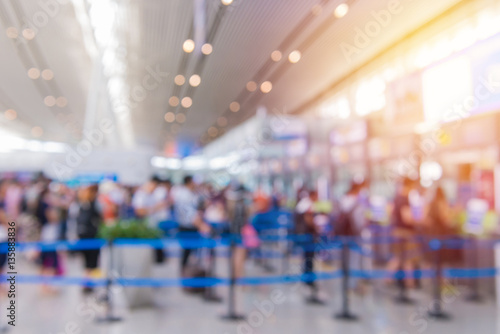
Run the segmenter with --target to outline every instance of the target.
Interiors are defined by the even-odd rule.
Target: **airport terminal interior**
[[[500,333],[500,0],[0,0],[0,332],[61,334],[204,333],[237,334],[372,333],[377,334]]]

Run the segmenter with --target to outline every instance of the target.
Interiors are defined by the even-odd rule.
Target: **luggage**
[[[207,250],[202,248],[200,249],[192,250],[197,253],[194,254],[196,258],[189,262],[185,268],[182,273],[182,279],[195,279],[204,278],[208,277],[208,272],[203,263]],[[205,284],[199,284],[199,282],[188,280],[182,283],[183,289],[186,293],[196,294],[200,294],[204,293],[206,289]],[[203,286],[197,286],[197,284],[201,285]]]
[[[182,274],[183,279],[195,278],[203,278],[207,277],[207,273],[206,270],[198,265],[188,265],[185,269]],[[196,282],[192,282],[194,283],[192,286],[190,282],[183,282],[183,290],[187,293],[196,294],[200,294],[205,292],[205,287],[200,287],[196,286]]]

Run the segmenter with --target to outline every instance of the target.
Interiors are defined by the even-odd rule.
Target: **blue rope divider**
[[[348,242],[351,249],[366,256],[370,256],[371,252],[363,249],[361,245],[366,244],[389,243],[399,242],[401,240],[393,237],[380,239],[364,240],[358,237],[350,238],[343,238],[340,240],[337,238],[321,238],[315,241],[310,235],[294,235],[282,236],[275,235],[259,237],[260,241],[293,241],[297,247],[301,247],[306,250],[318,250],[336,249],[340,248],[343,242]],[[174,247],[189,248],[214,248],[228,246],[232,238],[239,243],[241,243],[241,236],[232,236],[228,235],[215,239],[204,237],[198,235],[191,237],[155,239],[117,239],[112,242],[117,247],[141,247],[148,246],[154,248],[170,248]],[[22,242],[16,243],[15,251],[21,252],[34,249],[42,251],[73,250],[82,250],[103,248],[107,242],[103,239],[83,239],[76,241],[40,242]],[[480,239],[476,240],[451,238],[446,238],[430,240],[418,237],[407,241],[417,242],[424,246],[428,244],[432,250],[439,249],[466,249],[470,247],[476,247],[493,248],[500,239]],[[7,242],[4,242],[0,244],[0,253],[6,253],[8,250]]]
[[[112,279],[114,284],[126,287],[202,287],[227,286],[230,282],[229,278],[217,278],[213,277],[199,278],[119,278]],[[286,275],[259,277],[247,277],[241,278],[236,281],[237,285],[259,286],[263,285],[284,284],[337,279],[342,276],[342,270],[335,270],[330,272],[325,272],[296,275]],[[16,282],[23,284],[43,284],[59,286],[83,286],[100,287],[105,286],[107,282],[107,278],[90,278],[57,276],[53,277],[33,275],[16,275]],[[378,270],[350,270],[351,277],[375,280],[380,279],[402,279],[406,277],[414,277],[416,273],[423,278],[435,278],[435,270],[398,271]],[[474,279],[495,277],[500,271],[496,268],[487,268],[475,269],[465,268],[463,269],[451,268],[444,270],[444,278],[451,278]],[[4,283],[9,276],[2,275],[0,278]]]

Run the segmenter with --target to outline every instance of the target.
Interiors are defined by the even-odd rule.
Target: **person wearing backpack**
[[[76,229],[77,235],[80,240],[93,239],[97,237],[100,225],[102,224],[103,219],[97,203],[98,185],[92,185],[80,189],[78,193],[78,212],[76,216]],[[86,276],[91,277],[93,272],[98,268],[98,261],[100,253],[100,249],[86,249],[81,251],[84,257]],[[86,285],[83,290],[85,293],[89,293],[93,291],[92,287]]]
[[[298,242],[303,247],[303,265],[304,283],[310,287],[311,291],[311,295],[306,301],[312,304],[323,304],[324,302],[317,297],[318,291],[318,287],[313,275],[314,273],[314,261],[316,253],[316,243],[319,236],[319,232],[317,226],[314,221],[315,214],[314,205],[318,198],[316,191],[310,191],[300,199],[296,206],[294,215],[295,217],[295,231],[298,236],[304,237],[304,240]]]
[[[350,188],[344,196],[340,199],[339,206],[339,211],[340,213],[333,230],[336,237],[340,237],[344,242],[351,241],[358,238],[362,229],[366,223],[363,205],[361,205],[359,195],[362,189],[362,185],[352,182]],[[361,258],[358,252],[353,252],[351,247],[350,249],[348,262],[351,270],[361,270]],[[357,290],[361,293],[362,289],[355,278],[350,278],[350,287]],[[359,245],[358,249],[362,249]]]

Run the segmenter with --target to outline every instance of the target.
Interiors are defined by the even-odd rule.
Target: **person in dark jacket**
[[[315,242],[318,241],[319,233],[318,229],[314,221],[315,213],[314,205],[318,198],[317,191],[310,191],[307,196],[304,196],[297,204],[295,210],[295,222],[296,234],[308,238],[303,241],[303,257],[304,263],[303,267],[304,283],[311,288],[311,296],[307,300],[308,303],[315,304],[323,304],[323,301],[319,299],[317,295],[319,290],[314,275],[314,261],[316,253],[316,246]]]
[[[96,201],[98,190],[97,185],[92,185],[81,189],[78,194],[79,210],[76,219],[77,235],[80,240],[93,239],[97,237],[99,227],[102,222],[102,218],[97,206],[97,201]],[[86,276],[90,277],[92,273],[98,266],[98,262],[100,251],[99,249],[86,249],[88,250],[81,250],[84,257]],[[92,292],[92,288],[88,286],[84,287],[84,293]]]

